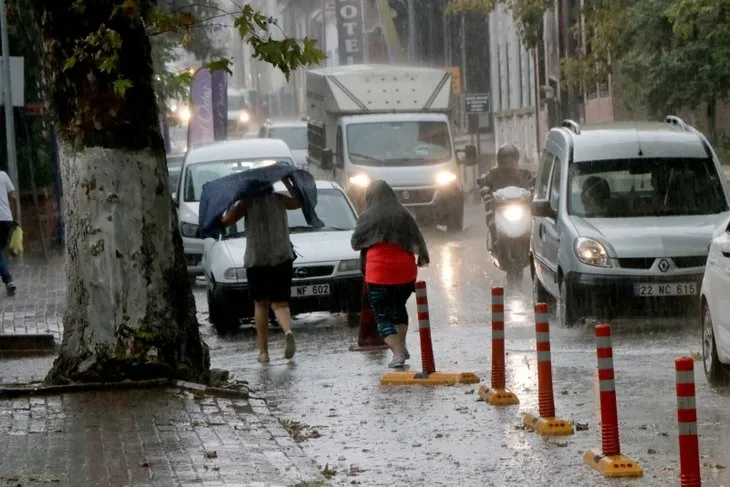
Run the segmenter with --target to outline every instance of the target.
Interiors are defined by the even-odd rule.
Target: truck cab
[[[402,204],[409,208],[419,219],[445,225],[450,232],[463,230],[464,195],[461,165],[471,166],[476,164],[476,150],[472,145],[462,152],[454,149],[451,122],[451,73],[437,69],[370,65],[364,66],[350,65],[309,71],[307,75],[308,109],[308,149],[309,169],[316,178],[334,180],[342,186],[359,211],[365,207],[365,191],[373,180],[384,180],[392,186]]]

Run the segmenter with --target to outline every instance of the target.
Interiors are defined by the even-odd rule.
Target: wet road
[[[521,405],[500,410],[478,401],[475,386],[435,387],[378,385],[390,356],[389,352],[350,352],[347,347],[357,341],[357,330],[346,327],[344,318],[311,314],[296,321],[298,352],[292,364],[284,361],[282,334],[274,334],[271,345],[272,363],[267,366],[258,365],[254,334],[246,330],[232,337],[218,338],[210,326],[203,326],[212,350],[212,366],[230,369],[236,378],[247,380],[283,418],[312,428],[322,436],[308,439],[302,445],[332,477],[332,485],[438,485],[489,486],[530,485],[546,486],[679,485],[674,360],[678,356],[701,351],[698,332],[686,323],[614,323],[614,350],[622,453],[638,461],[645,471],[644,479],[608,481],[582,463],[582,455],[590,448],[600,448],[599,415],[596,380],[596,361],[592,327],[565,329],[551,321],[553,372],[557,415],[589,427],[568,438],[544,439],[520,429],[522,413],[537,411],[535,338],[530,279],[527,274],[521,285],[507,288],[503,274],[486,261],[483,215],[477,206],[469,209],[466,232],[455,237],[431,230],[428,235],[432,264],[419,275],[428,283],[433,339],[437,370],[449,372],[475,372],[488,384],[490,369],[489,291],[492,285],[506,286],[506,314],[507,384],[520,398]],[[730,486],[730,389],[711,389],[704,378],[701,361],[695,362],[700,440],[704,486]],[[409,333],[412,369],[421,369],[414,298],[409,303],[412,329]],[[207,316],[204,295],[201,288],[196,293],[201,319]]]

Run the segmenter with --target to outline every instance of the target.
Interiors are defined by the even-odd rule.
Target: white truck
[[[440,69],[386,65],[349,65],[307,71],[308,168],[317,179],[334,180],[344,188],[359,211],[364,207],[366,189],[373,180],[384,180],[392,186],[401,202],[420,219],[428,219],[446,226],[451,233],[463,230],[464,194],[460,165],[471,167],[477,163],[475,146],[468,146],[462,151],[455,151],[450,121],[451,105],[451,73]]]

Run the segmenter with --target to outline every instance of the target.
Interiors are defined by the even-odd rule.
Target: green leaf
[[[67,71],[75,66],[77,60],[75,56],[71,55],[73,56],[68,57],[65,62],[64,64],[63,71]]]
[[[232,71],[230,67],[231,63],[231,60],[227,58],[221,58],[210,62],[205,66],[212,72],[223,70],[232,75]]]
[[[122,97],[124,97],[126,93],[133,85],[132,81],[128,79],[122,78],[118,78],[120,79],[115,80],[113,84],[113,88],[115,93]]]

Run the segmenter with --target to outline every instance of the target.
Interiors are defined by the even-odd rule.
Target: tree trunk
[[[52,104],[57,115],[66,225],[66,270],[67,290],[63,340],[60,353],[47,377],[47,382],[102,381],[164,377],[207,380],[209,367],[208,349],[201,339],[175,215],[167,186],[167,173],[152,80],[150,44],[141,19],[150,7],[149,1],[125,2],[131,8],[113,8],[122,2],[103,2],[87,0],[77,9],[73,0],[32,0],[42,29]],[[93,33],[116,30],[122,42],[112,71],[101,70],[91,50],[88,57],[78,56],[73,67],[65,64],[78,42]],[[131,80],[131,88],[122,96],[114,91],[114,82],[119,79]]]
[[[709,134],[711,143],[714,146],[718,148],[719,144],[717,126],[717,101],[715,97],[711,96],[707,102],[707,114]]]

